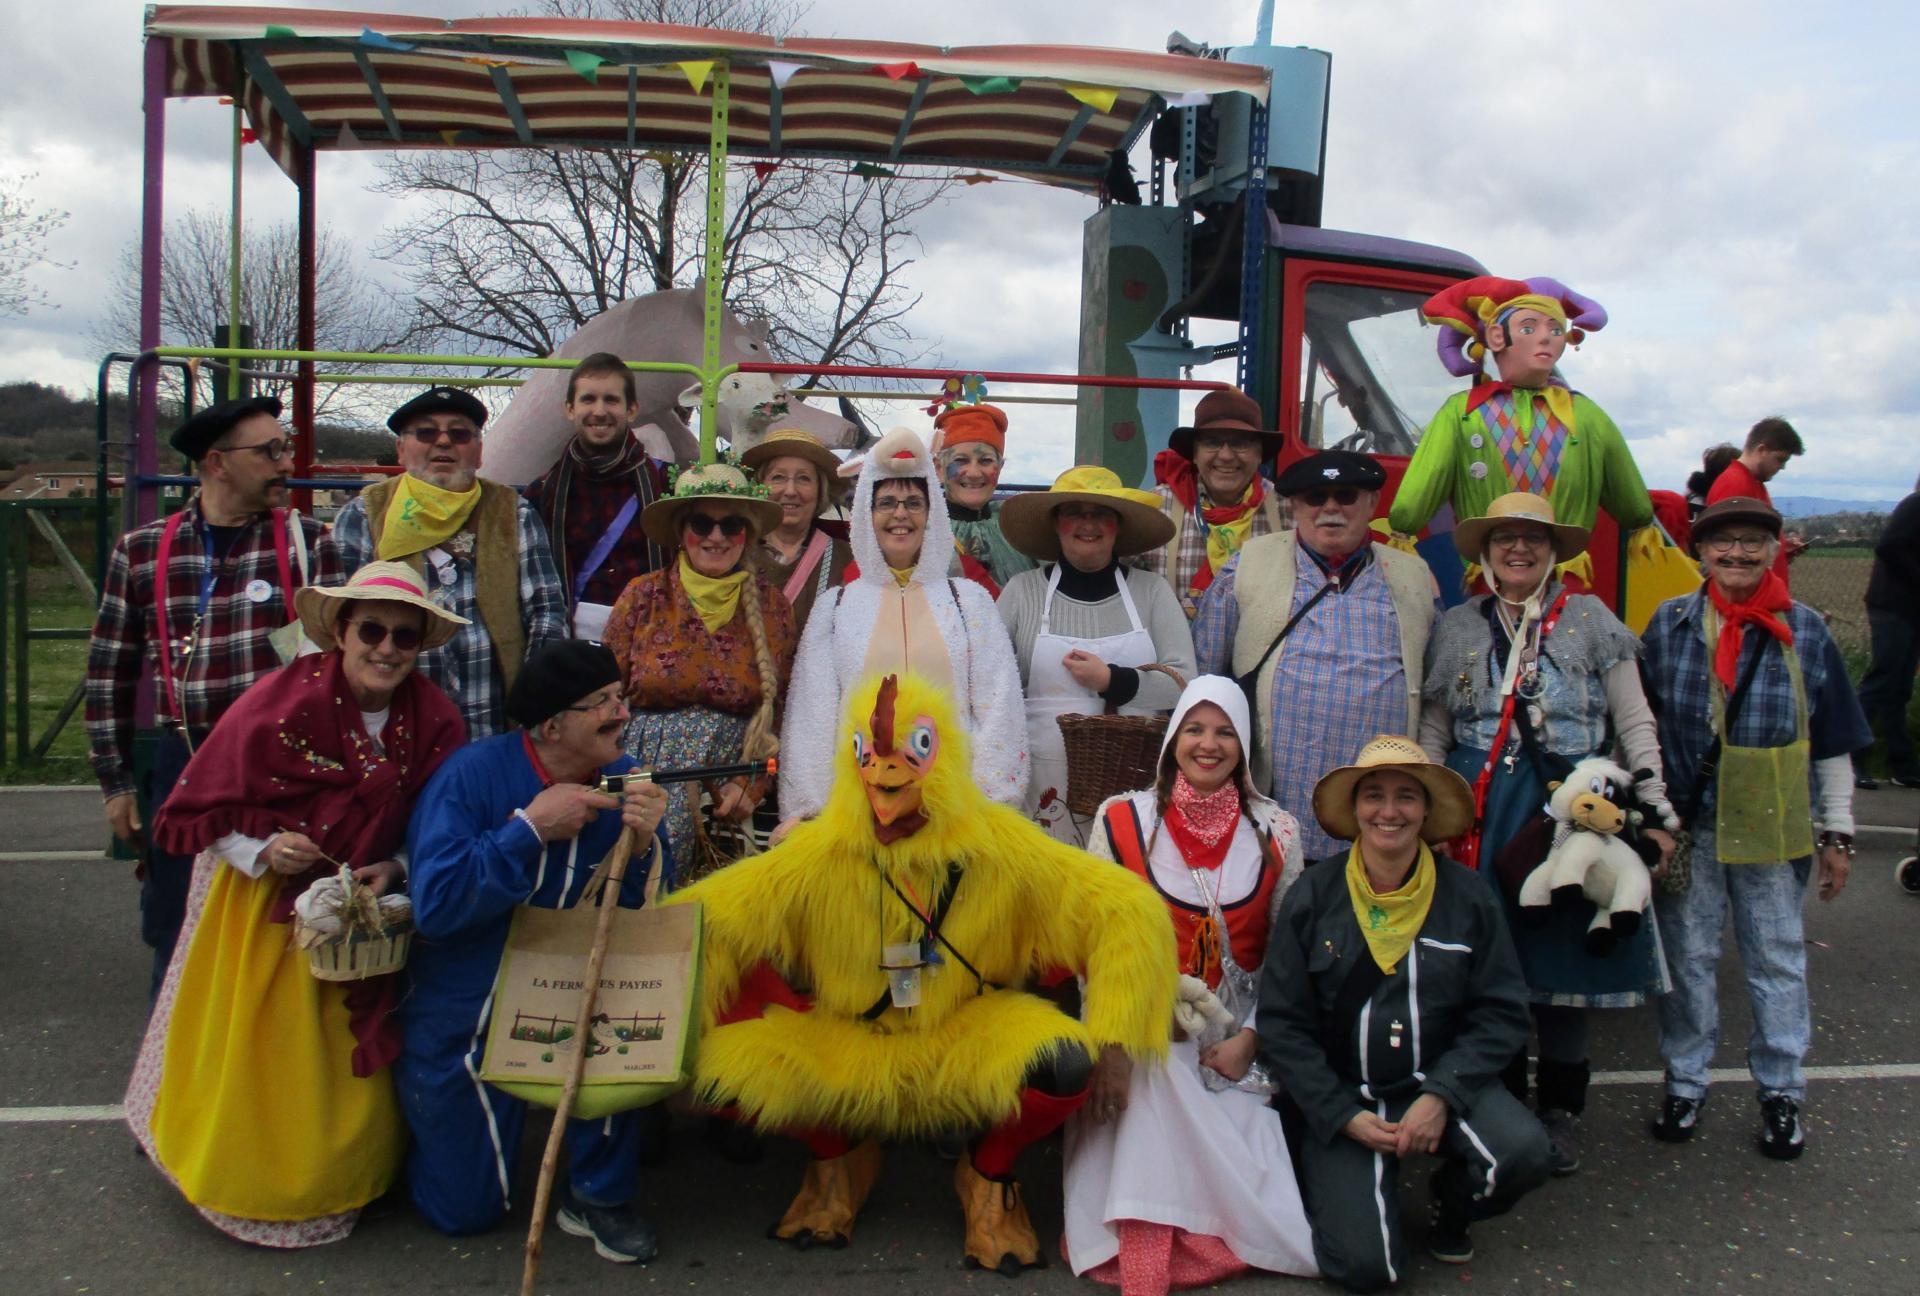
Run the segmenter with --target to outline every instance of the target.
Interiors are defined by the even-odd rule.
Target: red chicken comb
[[[873,711],[869,720],[875,754],[883,757],[892,755],[894,742],[894,710],[898,690],[897,677],[890,674],[883,681],[877,694]]]

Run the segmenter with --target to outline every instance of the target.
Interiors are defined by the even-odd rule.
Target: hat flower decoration
[[[679,501],[706,495],[770,499],[770,489],[757,480],[754,474],[742,467],[738,456],[730,452],[720,452],[713,463],[693,463],[670,466],[668,470],[669,493]]]
[[[1577,347],[1588,333],[1603,329],[1609,319],[1603,306],[1552,278],[1543,276],[1520,280],[1481,275],[1454,284],[1430,297],[1422,306],[1422,318],[1441,327],[1435,343],[1439,357],[1449,373],[1457,377],[1477,377],[1481,372],[1486,353],[1487,327],[1501,323],[1513,310],[1534,309],[1556,320],[1567,332],[1568,345]]]

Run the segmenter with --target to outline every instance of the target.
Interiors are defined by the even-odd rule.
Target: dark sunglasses
[[[1313,508],[1322,507],[1330,498],[1341,507],[1352,506],[1359,498],[1361,493],[1358,488],[1345,486],[1329,489],[1312,489],[1300,492],[1297,497]]]
[[[400,627],[390,628],[381,623],[373,621],[360,621],[355,624],[356,635],[360,642],[370,648],[378,647],[391,636],[395,648],[405,653],[419,649],[423,637],[420,630],[410,627]]]
[[[731,539],[740,537],[748,527],[747,519],[739,515],[730,515],[717,519],[705,514],[694,513],[687,516],[684,525],[698,538],[703,540],[709,537],[717,526],[724,538]]]
[[[435,427],[428,425],[420,425],[409,429],[407,433],[418,443],[425,446],[435,445],[443,435],[455,446],[463,446],[469,444],[477,435],[476,431],[468,426]]]

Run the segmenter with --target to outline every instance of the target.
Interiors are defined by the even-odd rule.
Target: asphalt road
[[[1658,1091],[1642,1074],[1658,1068],[1651,1011],[1598,1014],[1593,1061],[1606,1083],[1595,1086],[1584,1128],[1587,1168],[1538,1192],[1505,1218],[1474,1228],[1478,1259],[1461,1270],[1418,1259],[1408,1286],[1417,1291],[1920,1293],[1920,1158],[1913,1153],[1920,1108],[1920,901],[1896,890],[1893,863],[1913,849],[1911,834],[1865,834],[1853,885],[1832,905],[1809,901],[1808,933],[1816,1032],[1811,1067],[1901,1069],[1901,1075],[1815,1079],[1807,1113],[1809,1151],[1798,1163],[1775,1164],[1756,1154],[1757,1109],[1743,1077],[1720,1083],[1696,1140],[1674,1149],[1644,1134]],[[346,1242],[307,1252],[275,1252],[238,1245],[206,1226],[138,1156],[124,1124],[86,1111],[68,1119],[46,1109],[117,1106],[143,1024],[148,951],[137,940],[136,892],[126,864],[45,856],[99,845],[97,799],[90,793],[0,792],[0,892],[9,929],[0,942],[0,1296],[52,1293],[505,1293],[517,1290],[533,1167],[545,1124],[529,1121],[519,1208],[507,1226],[480,1238],[446,1239],[424,1226],[401,1198],[375,1203]],[[1095,1292],[1059,1264],[1014,1281],[962,1269],[950,1165],[928,1149],[896,1149],[847,1250],[798,1253],[763,1239],[799,1181],[798,1149],[776,1145],[761,1166],[740,1169],[711,1158],[694,1122],[679,1121],[667,1161],[646,1174],[642,1202],[664,1237],[661,1258],[643,1269],[609,1266],[584,1243],[550,1229],[541,1290],[824,1293]],[[1057,1240],[1060,1218],[1058,1141],[1034,1149],[1021,1169],[1041,1236]],[[1723,1045],[1716,1066],[1741,1070],[1749,1017],[1732,955],[1722,967]],[[1859,797],[1861,823],[1910,826],[1920,819],[1920,793],[1885,791]],[[1414,1166],[1402,1199],[1417,1244],[1424,1212],[1424,1170]],[[1243,1293],[1323,1291],[1320,1283],[1250,1278],[1226,1288]]]

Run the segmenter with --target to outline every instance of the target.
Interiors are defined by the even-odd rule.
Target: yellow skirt
[[[352,1037],[344,987],[317,980],[308,971],[306,954],[291,944],[291,926],[267,919],[282,880],[271,873],[256,880],[204,854],[197,868],[212,867],[211,877],[195,880],[206,899],[172,973],[161,1066],[148,1132],[154,1157],[195,1207],[245,1219],[273,1221],[309,1220],[355,1210],[384,1193],[396,1176],[405,1148],[405,1130],[389,1072],[361,1079],[352,1075]]]

